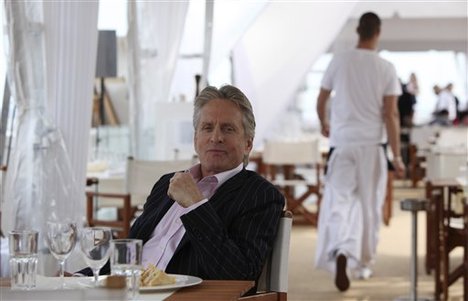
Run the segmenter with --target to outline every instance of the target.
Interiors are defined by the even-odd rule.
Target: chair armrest
[[[86,186],[89,186],[94,185],[99,183],[99,178],[95,177],[90,177],[86,179]]]
[[[122,194],[124,193],[118,193],[100,192],[86,191],[86,194],[87,198],[99,197],[114,198],[125,198],[129,196],[129,194],[128,193]]]
[[[94,226],[98,225],[105,226],[120,228],[121,233],[120,238],[127,237],[129,232],[131,218],[135,210],[132,210],[131,203],[131,194],[111,193],[105,193],[88,191],[86,192],[87,206],[87,220],[90,226]],[[95,219],[94,214],[94,197],[117,198],[121,198],[123,203],[122,214],[122,218],[116,221],[104,221]]]

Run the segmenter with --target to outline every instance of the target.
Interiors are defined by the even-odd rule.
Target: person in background
[[[401,154],[405,165],[409,163],[409,153],[410,135],[411,129],[415,123],[413,122],[414,116],[414,107],[417,101],[416,97],[419,92],[419,87],[417,79],[415,73],[411,73],[409,79],[408,83],[401,83],[402,93],[398,99],[398,108],[400,119],[400,125],[401,131],[400,135],[401,147]]]
[[[257,280],[274,243],[281,214],[285,204],[284,197],[273,185],[257,173],[245,169],[252,146],[255,132],[255,121],[250,102],[242,92],[234,86],[227,85],[219,88],[209,86],[202,90],[195,100],[194,106],[193,125],[195,130],[194,144],[200,163],[183,172],[176,172],[162,176],[155,184],[144,206],[144,210],[131,227],[129,238],[143,239],[143,266],[153,264],[168,273],[191,275],[206,279],[225,280],[229,279],[246,280]],[[109,262],[101,270],[101,274],[109,274]],[[86,275],[91,275],[92,271],[88,268],[79,272]]]
[[[411,129],[413,126],[414,106],[416,103],[416,98],[414,94],[409,91],[410,82],[407,84],[401,83],[402,94],[398,98],[398,107],[400,126],[401,129],[400,134],[401,148],[400,152],[402,156],[403,161],[405,165],[409,163],[409,153],[410,135]]]
[[[398,108],[400,120],[400,126],[403,128],[410,128],[413,126],[414,106],[416,103],[416,99],[415,95],[409,89],[409,83],[405,84],[401,83],[402,94],[398,98]]]
[[[406,84],[407,90],[408,92],[416,97],[419,93],[419,86],[417,78],[415,73],[411,73],[409,79],[408,83]]]
[[[318,238],[315,262],[316,267],[328,270],[335,274],[335,284],[339,291],[347,291],[350,286],[349,272],[360,278],[367,279],[371,274],[371,267],[375,259],[380,227],[382,220],[382,208],[385,196],[387,176],[387,161],[383,145],[388,141],[393,155],[393,164],[397,176],[403,176],[405,167],[400,154],[400,132],[397,99],[401,92],[401,87],[393,64],[379,57],[376,51],[380,33],[381,20],[375,13],[367,12],[360,17],[357,31],[359,38],[357,48],[334,56],[324,75],[317,101],[317,111],[321,125],[321,133],[330,138],[330,151],[324,191],[318,225]],[[332,91],[336,91],[330,107],[331,117],[326,116],[326,108]]]
[[[433,88],[434,92],[437,97],[436,107],[435,107],[433,115],[434,117],[430,124],[431,125],[451,126],[457,115],[456,102],[454,95],[446,88],[442,90],[437,84]]]
[[[452,96],[455,104],[455,117],[454,121],[458,122],[461,118],[460,114],[461,114],[460,102],[458,98],[453,92],[453,83],[448,83],[445,89],[446,90],[448,94]]]

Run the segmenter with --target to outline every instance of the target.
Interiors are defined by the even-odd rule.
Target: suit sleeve
[[[207,279],[241,279],[256,280],[259,276],[266,258],[270,251],[277,233],[278,224],[284,205],[284,198],[272,185],[259,177],[258,179],[251,181],[243,189],[243,193],[237,195],[227,203],[226,214],[230,220],[226,222],[225,217],[221,217],[209,202],[182,216],[181,218],[196,254],[197,264],[203,268]],[[229,198],[228,192],[224,195],[219,198]]]
[[[173,173],[162,176],[155,184],[152,189],[152,190],[145,203],[144,208],[145,209],[142,215],[132,224],[128,238],[136,238],[143,239],[145,242],[155,227],[148,226],[148,224],[151,224],[151,220],[158,212],[162,216],[165,211],[159,211],[165,208],[158,208],[158,200],[162,199],[162,195],[166,195],[167,187],[169,180]],[[100,269],[100,275],[105,275],[110,274],[111,270],[109,259],[104,266]],[[91,268],[88,267],[76,272],[74,272],[87,276],[93,276],[93,272]],[[167,209],[170,204],[165,206],[167,211]],[[159,205],[163,205],[162,203]]]

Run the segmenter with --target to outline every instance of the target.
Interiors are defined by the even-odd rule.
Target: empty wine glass
[[[60,269],[60,288],[64,288],[64,268],[65,262],[68,257],[71,253],[75,246],[76,242],[77,231],[75,223],[67,222],[53,222],[49,221],[51,222],[47,222],[47,233],[46,238],[50,251],[54,257],[58,260]]]
[[[83,253],[86,264],[92,269],[94,277],[94,285],[97,286],[98,282],[99,270],[102,268],[109,258],[110,252],[110,242],[112,238],[112,233],[109,228],[91,227],[83,228],[80,239],[80,243],[81,249]]]

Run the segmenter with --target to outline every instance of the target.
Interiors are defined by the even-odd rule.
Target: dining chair
[[[456,200],[462,190],[456,179],[436,179],[432,180],[427,180],[425,186],[425,192],[426,198],[429,202],[426,214],[426,245],[425,266],[426,274],[429,274],[436,269],[436,265],[440,263],[440,234],[443,228],[441,224],[442,222],[443,210],[449,212],[451,211],[444,208],[451,208],[452,201]],[[437,274],[436,277],[438,279]]]
[[[119,238],[124,238],[128,236],[132,219],[137,211],[139,205],[143,205],[153,186],[159,178],[163,175],[171,172],[184,170],[188,168],[192,165],[192,160],[173,160],[163,161],[139,160],[129,157],[126,163],[125,182],[125,193],[118,193],[91,191],[86,191],[87,201],[87,218],[89,226],[107,226],[113,228]],[[99,206],[95,203],[100,198],[118,199],[117,205],[119,213],[116,220],[104,220],[96,217],[95,208]]]
[[[317,225],[319,211],[321,198],[322,183],[321,179],[322,175],[322,156],[319,146],[319,140],[315,138],[306,138],[295,140],[266,140],[262,156],[262,160],[264,165],[265,177],[283,192],[287,202],[286,209],[291,211],[297,217],[302,217],[302,220],[315,226]],[[315,204],[307,204],[307,200],[313,195],[317,196]],[[296,223],[300,219],[295,219]]]
[[[443,127],[438,131],[436,140],[435,144],[440,147],[455,147],[465,149],[468,147],[468,129],[465,127]]]
[[[423,180],[426,174],[426,157],[429,150],[434,143],[440,129],[440,126],[422,126],[420,127],[415,127],[411,128],[410,135],[410,142],[408,148],[408,177],[410,178],[413,188],[416,188],[419,182],[419,181]]]
[[[250,296],[248,296],[238,299],[245,301],[256,300],[287,301],[288,281],[289,249],[293,215],[290,211],[283,211],[282,216],[280,219],[278,230],[273,247],[271,255],[269,256],[260,276],[257,282],[257,293]]]
[[[437,247],[436,252],[438,253],[436,257],[440,259],[435,264],[435,300],[449,300],[449,287],[460,278],[464,278],[464,300],[468,300],[468,207],[468,203],[467,198],[457,199],[461,202],[462,212],[457,212],[454,208],[454,199],[450,202],[444,202],[442,194],[437,195],[439,206],[439,210],[436,211],[439,234],[437,238]],[[462,262],[457,264],[452,260],[451,251],[460,246],[463,250],[463,257]]]

